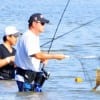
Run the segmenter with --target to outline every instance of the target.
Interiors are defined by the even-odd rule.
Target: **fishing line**
[[[91,23],[100,18],[100,17],[97,17],[93,19],[88,21],[89,22],[84,23],[79,26],[74,28],[66,33],[63,34],[58,36],[55,38],[52,39],[55,40],[56,40],[64,36],[77,30]],[[45,43],[40,46],[42,47],[50,43],[51,41],[52,43],[51,39],[50,41],[48,41]]]
[[[84,66],[84,63],[80,60],[81,58],[90,59],[96,58],[96,56],[88,56],[84,57],[80,56],[71,56],[78,59],[76,60],[80,61],[79,62],[82,68],[85,80],[90,81],[89,82],[91,87],[92,87],[92,81],[88,73],[88,72]],[[83,81],[81,77],[78,77],[74,80],[77,82],[79,82],[76,80],[79,80],[80,83],[81,82]],[[87,76],[87,77],[86,78],[86,76]],[[89,80],[87,80],[87,79],[88,79]]]
[[[91,87],[93,87],[92,80],[89,74],[88,74],[88,72],[84,66],[84,63],[80,60],[80,58],[77,58],[77,60],[79,61],[82,67],[83,70],[84,72],[85,80],[86,80],[86,78],[89,79],[87,81],[89,81]],[[87,59],[88,58],[88,59],[94,59],[95,58],[96,59],[100,58],[96,56],[87,56],[82,58],[83,58]],[[86,77],[87,76],[87,77]]]
[[[84,66],[84,64],[78,57],[77,59],[80,63],[83,71],[84,73],[85,80],[88,78],[87,82],[88,81],[89,81],[91,88],[92,86],[92,82],[87,70],[86,69]],[[86,76],[87,76],[87,77],[86,78]]]

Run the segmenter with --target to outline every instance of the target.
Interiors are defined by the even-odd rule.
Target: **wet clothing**
[[[15,64],[11,63],[7,65],[6,65],[1,68],[0,69],[0,79],[13,79],[15,76],[15,70],[14,65]],[[10,56],[14,56],[16,52],[17,51],[13,48],[12,47],[13,50],[11,54],[6,47],[2,44],[0,44],[0,59],[3,59]]]

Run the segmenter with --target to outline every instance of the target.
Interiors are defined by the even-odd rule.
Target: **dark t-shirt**
[[[15,73],[14,75],[15,72],[14,65],[12,62],[11,64],[9,64],[5,66],[4,65],[1,69],[0,67],[0,79],[10,79],[14,78]],[[3,59],[10,56],[14,56],[16,52],[17,51],[13,48],[12,47],[13,50],[11,54],[6,47],[2,44],[0,44],[0,59]]]

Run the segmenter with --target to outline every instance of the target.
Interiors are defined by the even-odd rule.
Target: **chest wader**
[[[37,92],[42,92],[42,87],[46,79],[47,80],[49,77],[50,73],[46,72],[43,68],[41,71],[42,72],[37,72],[36,79],[35,77],[34,84],[34,91]]]
[[[29,70],[24,70],[20,68],[17,67],[16,74],[18,74],[24,77],[24,82],[25,80],[24,86],[25,88],[24,89],[25,91],[29,91],[42,92],[42,89],[41,89],[45,81],[46,80],[47,80],[49,75],[48,75],[46,71],[42,70],[41,72],[36,72]]]

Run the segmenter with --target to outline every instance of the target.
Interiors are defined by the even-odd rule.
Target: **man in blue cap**
[[[46,79],[46,75],[45,74],[41,69],[40,65],[41,61],[43,64],[46,60],[51,59],[55,59],[60,60],[65,58],[65,55],[61,54],[50,54],[42,52],[41,53],[39,41],[39,36],[44,30],[45,24],[48,24],[49,22],[49,20],[45,19],[43,15],[39,13],[36,13],[31,15],[28,21],[29,25],[28,23],[29,28],[23,35],[18,42],[17,47],[17,52],[15,57],[15,61],[17,68],[16,76],[16,80],[18,87],[18,88],[20,92],[25,91],[32,91],[39,92],[43,91],[41,89],[43,84]]]

